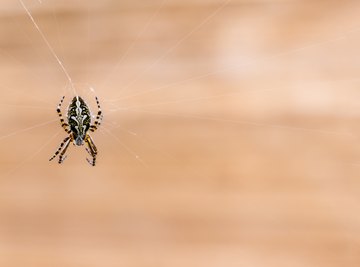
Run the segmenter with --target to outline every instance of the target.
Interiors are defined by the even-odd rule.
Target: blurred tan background
[[[92,168],[86,161],[87,153],[83,148],[69,146],[68,159],[61,165],[48,161],[66,135],[60,126],[55,109],[60,99],[65,94],[64,113],[73,94],[66,76],[18,0],[2,0],[0,11],[0,266],[41,266],[77,267],[82,266],[173,267],[178,266],[235,267],[360,266],[360,156],[359,135],[360,5],[359,1],[209,0],[93,1],[24,0],[46,38],[66,68],[78,93],[85,98],[95,113],[94,94],[99,97],[104,113],[103,127],[92,135],[99,150],[97,166]]]

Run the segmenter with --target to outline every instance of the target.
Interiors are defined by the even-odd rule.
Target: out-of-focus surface
[[[0,266],[77,266],[159,266],[218,267],[243,266],[260,267],[305,266],[309,267],[360,266],[360,167],[359,124],[360,3],[356,1],[239,1],[201,0],[195,1],[60,1],[56,0],[24,1],[44,35],[64,65],[75,85],[76,91],[88,101],[95,113],[94,94],[99,97],[105,115],[103,126],[92,135],[99,150],[97,167],[90,167],[84,159],[88,156],[85,149],[71,146],[66,160],[62,165],[47,161],[67,134],[60,127],[55,109],[61,97],[65,93],[64,113],[73,94],[64,73],[19,2],[5,0],[0,10]]]

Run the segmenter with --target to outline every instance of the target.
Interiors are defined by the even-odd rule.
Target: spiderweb
[[[323,266],[328,258],[346,262],[348,267],[356,262],[353,243],[358,241],[352,233],[358,219],[345,207],[354,207],[358,202],[358,186],[359,156],[357,120],[359,114],[358,57],[360,26],[358,15],[360,5],[356,3],[276,1],[243,2],[234,0],[202,1],[90,1],[5,1],[1,9],[0,40],[0,103],[1,193],[7,201],[28,197],[28,205],[47,218],[52,208],[59,210],[58,200],[65,201],[66,211],[83,214],[77,220],[90,227],[83,230],[91,237],[79,237],[75,223],[60,211],[60,227],[50,229],[66,231],[62,236],[55,234],[55,246],[73,248],[87,240],[94,241],[107,235],[101,230],[98,236],[89,230],[103,224],[91,220],[102,214],[123,223],[119,234],[111,223],[109,230],[115,237],[106,240],[106,248],[121,235],[139,245],[146,262],[160,263],[153,251],[165,251],[164,266],[208,266],[286,266],[290,262],[299,262],[299,266]],[[67,134],[60,127],[55,108],[64,94],[63,115],[73,95],[82,95],[96,115],[95,95],[99,98],[104,115],[104,124],[92,136],[99,150],[97,166],[92,169],[86,162],[87,153],[84,149],[70,146],[67,160],[60,165],[47,161]],[[194,253],[185,248],[192,243],[188,233],[179,251],[166,245],[174,243],[177,226],[170,221],[178,221],[186,233],[193,231],[194,243],[205,244],[209,233],[207,256],[195,245]],[[106,267],[118,261],[120,257],[104,248],[96,259]],[[349,251],[330,255],[322,248],[330,244],[349,246]],[[118,210],[130,213],[130,222],[114,215]],[[89,255],[98,248],[93,244],[76,255]],[[253,256],[264,252],[273,251],[269,260]],[[300,237],[296,227],[305,233],[314,232],[314,237]],[[86,201],[100,202],[100,208],[87,207]],[[164,242],[148,249],[156,238],[163,238]],[[65,262],[73,262],[70,252],[64,252]],[[238,257],[238,247],[243,249],[245,257]],[[278,251],[287,250],[288,258],[282,257]],[[4,226],[9,227],[10,223],[0,223],[0,235]],[[125,254],[134,253],[132,248],[121,250]],[[325,256],[312,257],[311,250]],[[25,230],[14,225],[13,232]],[[4,245],[9,253],[13,253],[11,247]],[[34,220],[35,229],[40,229],[38,222]],[[88,262],[79,256],[78,263]],[[66,222],[76,228],[65,228]],[[54,189],[57,184],[64,194]],[[266,244],[277,241],[273,248]],[[80,240],[71,240],[72,233]],[[254,247],[242,245],[249,241]],[[2,259],[5,265],[12,260]],[[40,204],[44,198],[49,204]],[[289,241],[288,234],[297,244]]]

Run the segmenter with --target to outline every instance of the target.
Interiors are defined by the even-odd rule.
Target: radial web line
[[[17,165],[8,171],[5,175],[7,176],[13,173],[17,170],[23,166],[29,161],[36,157],[48,144],[58,136],[61,131],[56,132],[53,136],[49,138],[47,142],[43,143],[43,145],[31,155],[30,156],[26,158],[21,162]]]
[[[302,51],[306,49],[318,47],[326,44],[333,43],[338,41],[343,40],[350,34],[356,33],[360,31],[359,27],[348,31],[346,33],[328,40],[319,41],[289,50],[265,57],[266,58],[254,59],[252,61],[245,64],[241,64],[237,66],[232,66],[223,68],[223,69],[212,71],[198,75],[185,79],[167,84],[161,86],[146,90],[142,91],[129,95],[127,95],[113,99],[112,102],[120,101],[124,99],[128,99],[134,97],[169,88],[189,82],[203,79],[213,75],[234,71],[236,71],[241,68],[247,67],[258,64],[260,62],[264,62],[268,61],[275,60],[284,56],[293,54]]]
[[[26,132],[40,127],[56,122],[54,121],[58,121],[58,119],[54,119],[52,120],[38,124],[35,125],[24,129],[18,130],[14,132],[1,136],[0,135],[0,140],[2,140],[15,135],[21,133]]]
[[[46,37],[36,22],[31,13],[22,0],[19,0],[22,6],[26,12],[28,16],[39,33],[49,50],[56,60],[67,78],[72,90],[75,95],[78,95],[74,86],[72,79],[64,66],[62,62],[57,55],[53,48],[50,44]]]
[[[143,75],[149,71],[160,62],[164,59],[182,43],[189,38],[193,34],[205,25],[219,13],[223,9],[231,2],[231,0],[227,0],[222,3],[220,7],[219,7],[213,12],[208,16],[200,23],[184,36],[179,40],[163,54],[143,71],[139,73],[136,77],[125,86],[121,89],[124,90],[134,85]]]
[[[141,159],[139,155],[138,155],[132,150],[122,142],[121,141],[120,139],[109,130],[107,129],[103,126],[103,127],[99,129],[103,131],[106,133],[110,136],[117,142],[130,154],[139,162],[145,167],[148,167],[146,163]]]
[[[202,120],[215,121],[227,123],[241,124],[259,127],[265,127],[296,131],[311,132],[321,134],[335,135],[342,136],[354,137],[354,134],[350,132],[339,132],[328,130],[315,129],[302,127],[297,127],[285,125],[266,123],[247,121],[240,120],[224,119],[219,118],[215,117],[210,117],[202,116],[194,114],[184,114],[164,112],[160,112],[140,109],[132,109],[132,111],[153,114],[158,115],[178,117],[190,118]]]
[[[172,160],[179,161],[175,157],[167,152],[164,152],[164,151],[160,149],[149,140],[142,135],[138,133],[128,129],[123,126],[118,125],[111,123],[104,122],[115,129],[120,129],[120,131],[135,137],[141,142],[150,147],[154,150],[159,152],[159,153],[163,154],[164,157],[174,159]]]
[[[130,106],[119,108],[115,108],[113,109],[108,113],[111,114],[120,110],[124,110],[139,109],[139,108],[156,106],[165,105],[179,103],[189,102],[193,102],[212,99],[216,98],[234,96],[239,94],[248,93],[260,93],[277,90],[275,89],[265,89],[261,90],[250,90],[234,92],[226,94],[220,94],[201,97],[188,98],[176,100],[160,102],[158,102],[146,104],[134,106]]]
[[[130,45],[122,55],[116,64],[110,72],[109,72],[104,80],[100,86],[102,88],[106,85],[110,78],[112,74],[116,71],[120,64],[129,53],[131,50],[135,45],[135,44],[146,31],[160,11],[164,6],[168,0],[163,0],[162,2],[149,19],[146,23],[144,27],[142,29],[137,35]]]

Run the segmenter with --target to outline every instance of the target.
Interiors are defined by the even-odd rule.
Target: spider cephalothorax
[[[86,148],[87,152],[92,156],[92,160],[86,159],[92,166],[95,166],[97,151],[97,149],[91,137],[87,132],[90,131],[94,132],[100,124],[102,119],[102,113],[98,99],[95,97],[97,103],[98,109],[97,115],[94,124],[91,124],[91,114],[90,110],[88,106],[83,99],[79,96],[75,96],[70,104],[68,108],[67,117],[68,122],[65,122],[61,110],[61,106],[65,97],[64,95],[61,100],[58,106],[57,111],[60,118],[60,122],[65,131],[69,134],[63,141],[58,149],[55,153],[50,159],[51,162],[60,152],[59,159],[59,164],[63,162],[66,158],[65,154],[68,147],[71,142],[77,146],[82,146],[85,142],[89,148]]]

